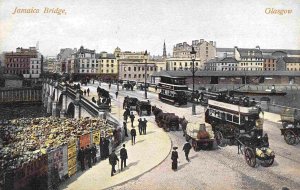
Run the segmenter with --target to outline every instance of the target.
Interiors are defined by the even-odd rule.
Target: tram
[[[188,86],[185,83],[185,78],[181,77],[170,77],[162,76],[160,81],[158,85],[160,91],[158,95],[160,101],[167,102],[176,105],[186,105],[187,103],[187,99],[186,92],[184,92],[188,90]]]

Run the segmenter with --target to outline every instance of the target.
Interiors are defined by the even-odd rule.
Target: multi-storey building
[[[5,53],[5,73],[12,74],[21,74],[25,77],[23,78],[29,78],[31,73],[30,71],[31,67],[30,68],[31,63],[30,59],[34,58],[38,58],[38,52],[35,47],[31,47],[28,49],[20,48],[20,47],[16,49],[16,52],[9,52]]]
[[[225,57],[221,59],[217,58],[213,59],[210,60],[205,63],[205,70],[214,71],[237,71],[238,69],[238,62],[235,58],[231,57],[229,57],[225,56]]]
[[[144,82],[146,76],[146,81],[150,83],[150,77],[153,73],[159,69],[164,69],[164,61],[160,62],[160,60],[153,60],[149,59],[150,55],[149,56],[148,52],[146,56],[144,51],[138,52],[131,52],[129,51],[121,52],[119,48],[117,48],[114,54],[119,56],[119,76],[118,76],[120,80],[133,80],[139,82]]]
[[[263,61],[263,67],[265,71],[272,71],[276,70],[276,57],[269,55],[264,55],[263,58],[264,63]]]
[[[39,78],[42,72],[42,60],[43,62],[42,55],[39,53],[37,53],[37,58],[30,58],[30,78]]]
[[[118,61],[115,55],[115,54],[104,52],[102,52],[98,55],[97,53],[97,59],[99,63],[98,70],[101,75],[101,76],[105,76],[111,78],[116,78],[116,77],[118,73]]]
[[[190,52],[192,51],[192,46],[196,52],[195,67],[196,67],[200,70],[204,70],[205,66],[204,65],[205,62],[216,57],[216,42],[212,41],[208,42],[203,39],[199,39],[201,40],[194,40],[192,41],[192,45],[187,44],[186,42],[180,43],[175,45],[173,49],[173,55],[171,58],[167,58],[167,70],[185,70],[189,69],[192,65],[191,56]]]
[[[44,72],[49,72],[53,73],[54,71],[54,66],[56,65],[54,65],[56,61],[56,56],[47,56],[43,65],[44,65],[43,68]]]
[[[284,58],[279,58],[277,61],[278,69],[276,70],[279,70],[284,71],[282,70],[291,71],[300,71],[300,57],[282,57]]]
[[[96,59],[96,57],[95,50],[93,50],[85,49],[82,45],[76,52],[72,54],[70,59],[67,61],[72,65],[74,62],[74,71],[76,72],[74,73],[92,75],[90,74],[96,75],[99,71],[99,64]],[[72,66],[70,66],[71,71],[72,70]]]
[[[234,48],[234,58],[239,62],[238,66],[238,70],[260,71],[264,70],[263,67],[263,56],[261,51],[260,50],[259,46],[253,49],[243,48],[238,48],[236,45]]]
[[[56,68],[56,71],[61,73],[74,73],[74,69],[72,72],[72,67],[74,68],[71,63],[69,59],[73,56],[71,55],[77,51],[76,47],[75,49],[67,48],[62,48],[64,49],[60,49],[60,51],[56,58],[57,60],[57,64],[55,65],[59,68]]]

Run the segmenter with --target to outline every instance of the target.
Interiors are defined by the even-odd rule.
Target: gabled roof
[[[220,62],[227,63],[233,63],[233,62],[237,63],[238,61],[233,57],[226,57],[221,60],[220,61]]]
[[[284,62],[289,63],[300,63],[300,57],[285,57],[283,58]]]
[[[237,50],[240,54],[241,58],[262,58],[262,53],[259,49],[255,49],[251,48],[253,49],[243,48],[237,48]],[[254,56],[253,54],[254,51]]]

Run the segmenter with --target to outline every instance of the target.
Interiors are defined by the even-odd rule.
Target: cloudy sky
[[[173,45],[185,41],[189,43],[195,39],[203,39],[217,42],[217,47],[254,47],[259,44],[261,48],[273,48],[300,49],[300,0],[178,0],[25,0],[0,0],[0,51],[11,51],[18,47],[24,47],[35,46],[38,40],[40,52],[47,56],[56,55],[60,48],[78,48],[82,45],[90,49],[96,49],[97,52],[104,51],[113,52],[118,45],[122,50],[135,51],[142,51],[146,49],[152,54],[162,54],[163,41],[166,40],[167,52],[172,53]],[[40,14],[12,14],[16,7],[21,9],[30,8],[40,9]],[[292,14],[286,15],[265,14],[266,8],[292,10]],[[42,13],[45,7],[65,9],[66,15],[46,14]]]

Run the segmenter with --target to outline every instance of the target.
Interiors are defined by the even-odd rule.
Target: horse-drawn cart
[[[247,164],[252,167],[255,167],[257,162],[256,161],[257,159],[260,160],[262,166],[264,167],[268,167],[272,165],[274,161],[275,157],[275,153],[269,147],[268,137],[266,133],[263,137],[258,133],[260,132],[255,132],[255,130],[250,133],[246,133],[242,134],[242,132],[239,137],[236,139],[238,143],[238,154],[240,150],[242,154],[244,154],[245,159]]]
[[[192,143],[192,147],[193,147],[195,151],[201,149],[210,150],[213,148],[214,138],[213,132],[211,130],[212,128],[210,124],[203,122],[201,123],[189,123],[187,124],[186,133],[186,140],[190,141],[191,139]],[[209,128],[210,128],[210,130],[206,130]]]
[[[281,115],[281,119],[283,128],[281,129],[281,133],[284,137],[284,141],[285,140],[287,144],[292,145],[298,144],[300,140],[300,114],[298,114],[298,111],[293,109],[286,109]]]
[[[136,108],[136,112],[137,111],[139,116],[146,115],[150,116],[151,114],[151,106],[150,101],[138,101]]]

